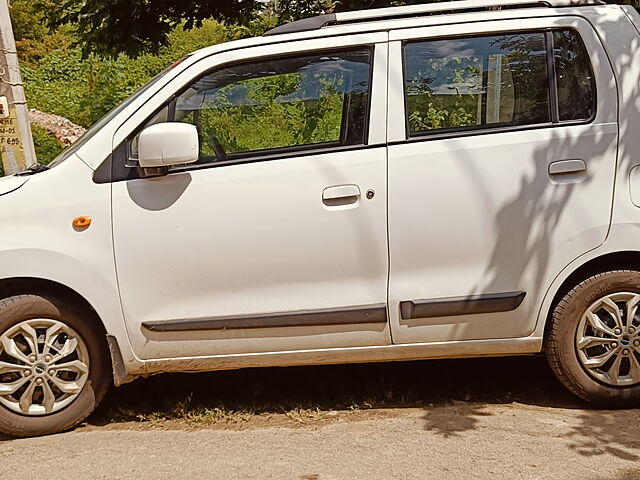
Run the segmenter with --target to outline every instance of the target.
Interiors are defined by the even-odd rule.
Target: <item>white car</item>
[[[50,165],[0,180],[0,431],[17,436],[46,434],[72,428],[92,412],[111,385],[162,372],[458,357],[546,354],[556,375],[577,395],[596,404],[616,407],[640,405],[640,86],[640,17],[633,8],[594,1],[465,0],[453,2],[326,15],[284,25],[261,37],[212,46],[184,58],[129,98]]]

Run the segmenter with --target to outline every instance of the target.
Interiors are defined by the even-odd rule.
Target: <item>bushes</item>
[[[202,27],[188,31],[178,27],[170,34],[168,46],[162,48],[157,55],[146,54],[134,59],[122,55],[115,59],[104,59],[93,56],[83,59],[80,47],[73,46],[76,39],[70,28],[63,28],[41,40],[22,40],[19,45],[22,74],[29,106],[45,112],[59,115],[85,127],[89,127],[128,96],[167,66],[189,53],[200,48],[230,40],[258,34],[272,26],[270,19],[261,18],[247,27],[227,26],[213,20],[205,21]]]
[[[205,21],[202,27],[192,30],[176,29],[170,34],[168,46],[162,48],[157,55],[143,55],[133,60],[123,55],[115,59],[104,59],[93,56],[83,58],[81,48],[73,45],[78,41],[71,27],[61,27],[56,32],[45,34],[37,26],[37,22],[27,25],[16,25],[16,31],[20,33],[17,43],[28,106],[41,111],[62,116],[84,127],[89,127],[133,92],[170,64],[195,50],[222,42],[259,34],[275,25],[269,18],[261,18],[246,27],[227,26],[213,20]],[[36,153],[39,162],[47,164],[63,150],[64,146],[44,129],[37,126],[31,126]],[[28,19],[32,18],[29,0],[16,0],[16,12],[20,13],[14,21],[21,22],[21,18]],[[3,172],[0,163],[0,177]]]
[[[55,137],[47,132],[47,130],[37,126],[32,126],[31,129],[34,141],[34,144],[37,158],[40,163],[47,164],[60,154],[65,148]]]

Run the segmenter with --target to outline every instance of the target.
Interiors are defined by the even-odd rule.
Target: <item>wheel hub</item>
[[[39,376],[41,376],[45,374],[47,369],[45,364],[41,363],[37,363],[39,364],[34,365],[33,369],[35,374]]]
[[[591,376],[608,385],[622,387],[635,385],[640,383],[640,316],[638,309],[640,302],[640,295],[633,293],[617,293],[603,297],[592,304],[583,315],[577,329],[575,342],[578,358],[583,367]]]

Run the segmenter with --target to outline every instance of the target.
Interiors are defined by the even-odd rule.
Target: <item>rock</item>
[[[75,124],[66,118],[42,112],[35,109],[29,109],[29,117],[30,123],[45,129],[64,145],[69,146],[79,139],[85,132],[85,128]]]

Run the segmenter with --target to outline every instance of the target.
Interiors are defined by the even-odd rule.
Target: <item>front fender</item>
[[[31,278],[56,282],[78,293],[93,307],[101,319],[107,332],[117,339],[127,368],[138,368],[139,361],[132,351],[125,325],[120,303],[113,252],[111,217],[111,185],[95,184],[92,179],[93,171],[77,157],[73,157],[54,168],[31,176],[19,189],[0,197],[0,279]],[[91,217],[91,224],[82,228],[73,227],[73,219],[81,216]]]
[[[59,252],[33,249],[0,250],[0,270],[2,274],[0,280],[21,279],[42,280],[59,284],[74,291],[91,305],[101,320],[108,336],[112,337],[116,340],[122,357],[122,361],[128,373],[135,374],[143,372],[143,363],[134,354],[127,334],[120,304],[115,275],[105,275],[101,269],[92,268],[73,256]]]

